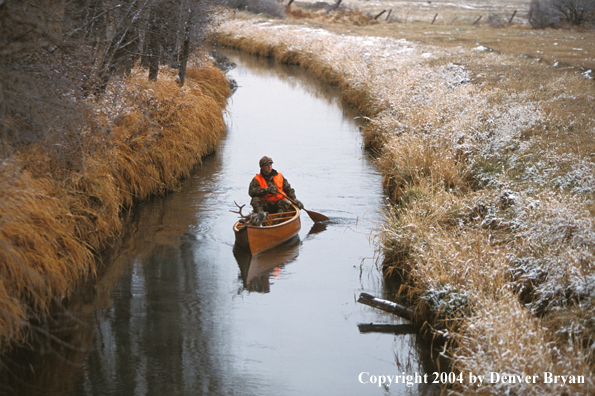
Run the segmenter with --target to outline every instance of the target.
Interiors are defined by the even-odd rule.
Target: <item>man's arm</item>
[[[296,206],[300,209],[304,209],[304,205],[296,198],[296,195],[294,190],[290,185],[288,181],[284,178],[283,183],[283,190],[288,197],[295,202]]]
[[[294,189],[292,188],[287,180],[288,179],[283,178],[283,190],[286,195],[290,198],[295,201],[297,199],[296,196]]]

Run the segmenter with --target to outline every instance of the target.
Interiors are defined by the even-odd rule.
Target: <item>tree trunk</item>
[[[161,44],[160,41],[160,32],[159,30],[160,20],[157,7],[154,7],[151,11],[151,16],[149,20],[149,24],[145,41],[145,49],[142,61],[142,64],[149,68],[149,80],[156,81],[158,76],[159,68]]]
[[[191,9],[184,27],[184,39],[182,45],[181,51],[178,64],[178,69],[180,82],[180,86],[183,86],[185,82],[185,76],[187,64],[190,52],[190,30],[193,13],[193,9]]]

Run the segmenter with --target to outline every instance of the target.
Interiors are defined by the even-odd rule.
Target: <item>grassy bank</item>
[[[29,322],[41,319],[83,282],[89,280],[96,271],[95,255],[118,237],[121,225],[120,214],[136,201],[174,189],[200,160],[214,149],[225,129],[222,115],[230,92],[225,73],[205,62],[200,66],[188,67],[186,86],[179,87],[176,70],[162,68],[157,82],[149,81],[147,71],[136,69],[124,80],[113,80],[102,97],[92,98],[94,113],[86,116],[92,119],[87,130],[81,130],[77,141],[67,143],[79,148],[83,161],[74,163],[56,156],[54,152],[34,143],[14,150],[12,156],[0,164],[0,325],[0,349],[5,350],[11,343],[24,340],[30,331]]]
[[[364,130],[366,146],[376,151],[387,194],[393,204],[378,240],[387,272],[402,279],[401,295],[417,308],[419,325],[448,339],[446,354],[453,359],[452,371],[488,376],[489,372],[541,376],[536,383],[493,384],[480,389],[485,394],[587,394],[593,392],[595,287],[595,215],[594,108],[595,87],[589,73],[576,69],[563,71],[540,59],[499,52],[485,46],[434,46],[392,37],[366,36],[351,26],[351,34],[336,34],[320,27],[253,19],[222,24],[219,35],[220,44],[304,67],[322,79],[340,87],[344,100],[370,119]],[[544,384],[543,372],[584,379],[584,383]],[[456,382],[451,390],[465,394],[477,394],[477,386]]]

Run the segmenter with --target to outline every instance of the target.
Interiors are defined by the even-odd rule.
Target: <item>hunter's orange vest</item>
[[[278,189],[280,193],[275,194],[269,194],[265,195],[261,198],[267,202],[275,202],[280,200],[284,198],[284,197],[281,193],[285,194],[282,189],[283,185],[283,176],[278,171],[277,175],[273,176],[273,183]],[[259,183],[261,188],[267,188],[268,186],[266,181],[260,173],[255,176]]]

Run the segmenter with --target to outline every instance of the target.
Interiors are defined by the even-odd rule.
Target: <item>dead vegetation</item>
[[[43,0],[2,0],[0,6],[0,351],[4,352],[11,342],[20,342],[35,330],[30,323],[43,323],[80,283],[93,278],[97,254],[119,235],[122,210],[130,207],[134,201],[175,188],[202,156],[211,151],[224,130],[222,113],[230,93],[226,76],[198,52],[216,16],[218,1],[203,2],[160,0],[133,2],[83,0],[74,2]]]
[[[321,23],[334,23],[351,24],[357,26],[363,26],[378,23],[372,16],[363,13],[359,8],[351,6],[346,6],[342,5],[334,9],[309,10],[300,7],[290,6],[286,9],[286,14],[287,18],[295,20],[308,20]]]
[[[378,239],[386,270],[403,278],[400,294],[414,304],[425,327],[448,338],[447,353],[453,360],[452,371],[471,371],[482,375],[492,372],[530,374],[549,371],[557,375],[584,375],[585,383],[568,385],[518,384],[513,387],[495,386],[484,388],[486,394],[514,393],[527,394],[592,393],[595,362],[592,352],[595,339],[592,323],[595,296],[593,200],[595,196],[593,149],[593,101],[595,90],[590,74],[579,68],[559,70],[551,63],[534,58],[502,53],[476,43],[466,46],[430,46],[399,38],[368,36],[366,26],[357,34],[334,34],[310,27],[255,21],[225,23],[218,34],[222,44],[304,67],[324,80],[340,87],[344,100],[370,120],[364,130],[365,144],[376,152],[386,190],[393,204]],[[453,388],[459,394],[475,394],[478,390],[468,382]],[[342,30],[331,23],[328,29]],[[521,39],[514,43],[520,49]]]
[[[162,67],[159,81],[149,81],[146,70],[134,69],[126,79],[112,79],[103,96],[93,103],[95,123],[105,127],[80,131],[79,139],[84,142],[84,163],[82,167],[71,167],[43,145],[33,143],[14,149],[10,158],[3,161],[0,167],[0,259],[2,263],[0,289],[0,347],[5,348],[12,342],[22,340],[31,330],[28,326],[29,320],[40,320],[51,311],[52,306],[70,295],[77,285],[95,273],[95,254],[105,248],[119,233],[121,211],[131,206],[134,202],[175,188],[202,156],[212,151],[225,129],[222,114],[230,90],[224,72],[204,62],[200,68],[188,68],[186,86],[180,88],[177,71]]]

